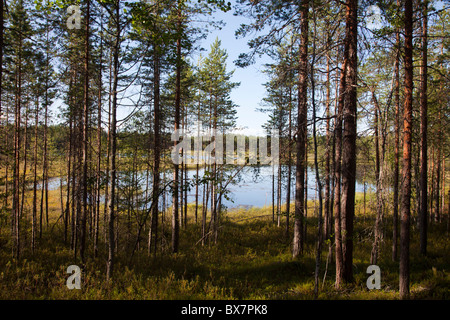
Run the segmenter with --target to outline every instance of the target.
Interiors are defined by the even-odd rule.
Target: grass
[[[92,239],[89,239],[88,260],[82,274],[82,290],[67,290],[67,266],[81,263],[64,243],[61,222],[55,224],[60,212],[59,192],[50,192],[50,222],[48,230],[44,225],[43,237],[39,241],[34,255],[29,251],[30,235],[30,224],[24,219],[22,236],[23,252],[20,261],[12,258],[9,239],[9,228],[3,222],[0,232],[0,299],[204,299],[281,299],[313,299],[315,258],[315,245],[317,219],[314,215],[314,203],[310,200],[307,221],[307,238],[303,256],[294,260],[291,255],[291,237],[286,239],[284,233],[284,216],[281,228],[272,222],[272,207],[229,210],[223,217],[217,244],[207,243],[204,247],[199,243],[201,227],[193,222],[193,206],[189,207],[188,227],[181,229],[179,254],[170,254],[170,215],[168,214],[162,239],[166,241],[156,257],[148,257],[144,239],[141,248],[130,261],[129,253],[135,238],[126,238],[126,216],[119,216],[120,237],[114,277],[109,283],[105,280],[107,249],[102,239],[98,258],[92,258]],[[357,214],[355,222],[354,282],[339,290],[334,289],[334,260],[329,261],[326,277],[323,279],[329,245],[324,245],[321,268],[319,299],[398,299],[398,263],[391,260],[391,231],[389,215],[386,222],[385,235],[378,264],[381,269],[381,290],[367,290],[366,284],[372,241],[373,215],[362,216]],[[445,224],[432,224],[429,229],[429,255],[423,258],[418,252],[418,230],[413,222],[411,233],[411,299],[450,299],[450,274],[449,238]]]

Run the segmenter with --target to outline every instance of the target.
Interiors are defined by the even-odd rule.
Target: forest
[[[446,0],[189,0],[0,0],[0,300],[9,300],[315,300],[409,300],[450,298],[450,3]],[[236,102],[233,94],[243,83],[235,70],[251,71],[257,65],[264,90],[257,108]],[[218,16],[240,19],[232,37],[248,40],[231,65],[228,50],[218,35],[210,44],[204,40],[228,24]],[[240,110],[252,108],[266,117],[260,136],[240,131],[238,121],[252,125],[253,118],[241,116]]]

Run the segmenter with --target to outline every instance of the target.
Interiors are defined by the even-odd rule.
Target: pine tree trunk
[[[423,9],[422,43],[422,59],[420,71],[421,78],[420,79],[420,112],[421,124],[420,128],[421,144],[420,182],[420,199],[419,221],[420,243],[420,251],[422,255],[426,255],[427,251],[427,241],[428,197],[427,192],[428,176],[427,172],[428,160],[427,132],[428,128],[427,81],[427,12],[428,0],[422,1]]]
[[[0,117],[2,114],[2,99],[1,99],[3,91],[2,92],[3,78],[3,49],[4,43],[3,45],[4,33],[4,5],[3,1],[0,1]]]
[[[13,185],[13,203],[12,226],[12,231],[14,245],[13,254],[16,259],[19,259],[20,255],[20,202],[20,158],[21,136],[21,98],[22,66],[22,58],[21,54],[22,42],[22,34],[19,37],[19,55],[16,67],[15,82],[15,113],[14,120],[15,118],[14,129],[14,162]]]
[[[39,98],[37,98],[35,109],[35,117],[34,140],[33,163],[33,190],[32,219],[32,223],[31,248],[32,254],[34,254],[36,243],[35,244],[36,236],[36,226],[37,222],[36,218],[37,212],[37,168],[38,146],[38,137],[39,115]]]
[[[82,158],[83,164],[83,200],[81,222],[80,245],[80,255],[82,264],[85,265],[86,236],[86,224],[88,205],[88,139],[89,105],[89,48],[90,26],[90,0],[86,0],[86,19],[85,42],[85,50],[84,73],[84,95],[83,118],[83,135],[82,139],[83,143],[83,154]]]
[[[344,93],[346,77],[346,71],[347,59],[344,59],[340,76],[339,90],[335,122],[335,130],[334,165],[334,205],[335,229],[334,231],[335,235],[335,254],[336,274],[335,285],[336,289],[339,289],[344,280],[343,277],[343,260],[342,241],[341,218],[341,169],[342,147],[342,116]]]
[[[292,107],[293,109],[292,100],[292,86],[289,86],[289,120],[288,143],[288,176],[287,180],[286,203],[286,216],[285,235],[286,239],[289,239],[290,215],[291,190],[291,186],[292,164]]]
[[[324,216],[324,238],[327,239],[330,237],[332,224],[331,222],[332,220],[330,206],[331,206],[330,199],[330,189],[331,167],[331,153],[330,155],[331,141],[330,118],[331,117],[330,108],[330,57],[327,51],[326,58],[327,56],[326,71],[326,100],[325,104],[326,122],[326,130],[325,171],[325,194],[324,205],[325,209]],[[331,43],[330,42],[330,38],[328,34],[327,39],[327,44]]]
[[[173,180],[174,184],[173,193],[173,201],[172,224],[172,252],[177,254],[179,245],[179,177],[179,164],[174,164]],[[181,40],[182,39],[178,38],[176,48],[176,63],[175,106],[175,118],[174,129],[175,131],[180,129],[180,122],[181,100],[181,57]],[[178,1],[178,31],[181,32],[181,1]],[[173,144],[176,146],[176,142]]]
[[[160,107],[160,69],[159,46],[155,46],[154,63],[154,99],[154,139],[153,144],[154,148],[153,169],[153,182],[152,203],[153,207],[152,209],[151,226],[149,240],[149,255],[151,251],[151,234],[154,238],[153,247],[155,257],[157,250],[157,237],[159,205],[160,173],[160,162],[161,152],[160,148],[161,144],[160,129],[161,114]]]
[[[95,206],[96,210],[94,238],[94,257],[98,257],[99,226],[100,212],[101,188],[101,173],[102,145],[102,140],[101,142],[102,134],[102,96],[103,84],[102,80],[103,64],[103,37],[104,36],[100,35],[100,51],[99,55],[100,59],[99,63],[98,86],[99,86],[98,91],[97,120],[97,164],[96,181]],[[103,25],[103,11],[100,16],[101,28]]]
[[[113,76],[112,99],[111,130],[111,187],[109,208],[108,235],[109,233],[108,242],[107,278],[107,280],[111,279],[113,275],[115,255],[115,248],[116,242],[114,229],[116,198],[116,176],[117,172],[116,165],[117,137],[117,97],[119,69],[119,59],[120,37],[120,1],[115,1],[115,14],[116,26],[113,53]]]
[[[380,159],[379,140],[379,109],[377,100],[374,93],[372,93],[373,97],[373,101],[375,106],[375,117],[374,126],[375,144],[376,164],[375,168],[376,186],[377,207],[374,234],[374,240],[372,248],[370,264],[377,265],[379,251],[379,247],[381,239],[381,216],[382,212],[381,183]]]
[[[399,71],[400,63],[400,38],[398,30],[396,33],[396,43],[397,47],[396,51],[395,76],[395,135],[394,158],[394,165],[393,198],[393,232],[392,255],[392,260],[397,262],[398,255],[397,251],[398,245],[398,225],[399,193],[399,163],[400,151],[399,153],[400,145],[400,75]],[[399,5],[399,1],[397,0],[397,5]]]
[[[298,116],[296,150],[297,159],[296,162],[296,183],[294,228],[293,251],[293,257],[296,258],[303,253],[304,241],[304,220],[305,203],[304,199],[305,185],[305,170],[306,164],[304,163],[306,150],[305,152],[307,132],[307,105],[308,59],[308,35],[309,23],[308,18],[309,4],[309,0],[303,0],[300,5],[301,18],[301,37],[299,63],[298,90]]]
[[[409,265],[410,257],[409,253],[410,245],[410,212],[411,190],[411,153],[412,131],[412,115],[413,93],[413,33],[413,23],[412,0],[405,0],[404,6],[405,10],[405,55],[404,59],[405,63],[405,93],[404,116],[403,149],[402,189],[400,220],[400,253],[399,276],[399,286],[400,298],[404,299],[409,297],[409,284],[410,276]]]
[[[343,119],[344,125],[343,129],[342,152],[342,192],[341,209],[342,247],[344,263],[343,275],[346,282],[353,282],[353,225],[355,206],[356,161],[357,114],[357,14],[358,0],[347,0],[347,6],[346,37],[344,55],[348,60],[346,77],[347,77],[346,83],[343,114]]]

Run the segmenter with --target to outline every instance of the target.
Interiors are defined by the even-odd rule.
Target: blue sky
[[[222,48],[226,49],[229,56],[227,66],[227,70],[235,70],[232,82],[241,82],[241,85],[232,92],[231,97],[234,103],[238,104],[237,113],[237,124],[238,128],[246,128],[238,132],[250,135],[263,135],[264,133],[261,126],[267,121],[268,117],[266,114],[256,111],[265,95],[265,89],[263,85],[267,80],[266,76],[261,72],[264,68],[264,64],[270,61],[268,57],[264,57],[257,59],[256,64],[250,66],[246,68],[240,68],[234,65],[233,61],[237,59],[240,53],[248,52],[249,50],[247,43],[249,38],[240,39],[236,39],[235,32],[241,24],[248,21],[246,18],[233,16],[234,9],[226,13],[218,11],[213,14],[216,21],[221,20],[227,24],[222,29],[213,31],[200,45],[208,51],[202,55],[205,55],[209,53],[211,43],[218,37],[222,44]]]

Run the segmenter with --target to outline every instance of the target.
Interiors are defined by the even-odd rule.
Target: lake
[[[235,177],[234,182],[229,184],[227,189],[229,190],[228,196],[229,200],[222,197],[222,203],[229,208],[244,207],[260,207],[267,206],[272,204],[272,174],[275,173],[275,188],[277,188],[278,171],[278,167],[265,166],[255,167],[249,166],[243,168],[239,174]],[[318,198],[314,168],[308,167],[307,177],[308,199],[312,200]],[[287,186],[287,166],[282,166],[282,183],[281,196],[284,204],[286,198]],[[294,202],[295,190],[295,168],[293,165],[291,179],[291,201]],[[49,190],[55,190],[59,188],[61,183],[59,178],[54,178],[49,180]],[[195,202],[195,185],[188,192],[188,203]],[[188,170],[188,180],[195,181],[196,170]],[[364,192],[364,184],[356,182],[356,192]],[[239,167],[235,166],[226,174],[230,176],[234,174]],[[202,200],[202,196],[203,186],[199,185],[199,204]],[[138,175],[140,176],[140,181],[145,181],[145,171]],[[205,169],[200,168],[199,173],[201,179],[204,175]],[[172,178],[172,171],[167,171],[167,178]],[[167,197],[166,202],[169,207],[171,202],[171,197]],[[372,186],[366,183],[366,191]],[[145,183],[141,183],[143,189],[145,189]],[[120,180],[121,174],[118,175]],[[66,185],[64,180],[63,185]]]

